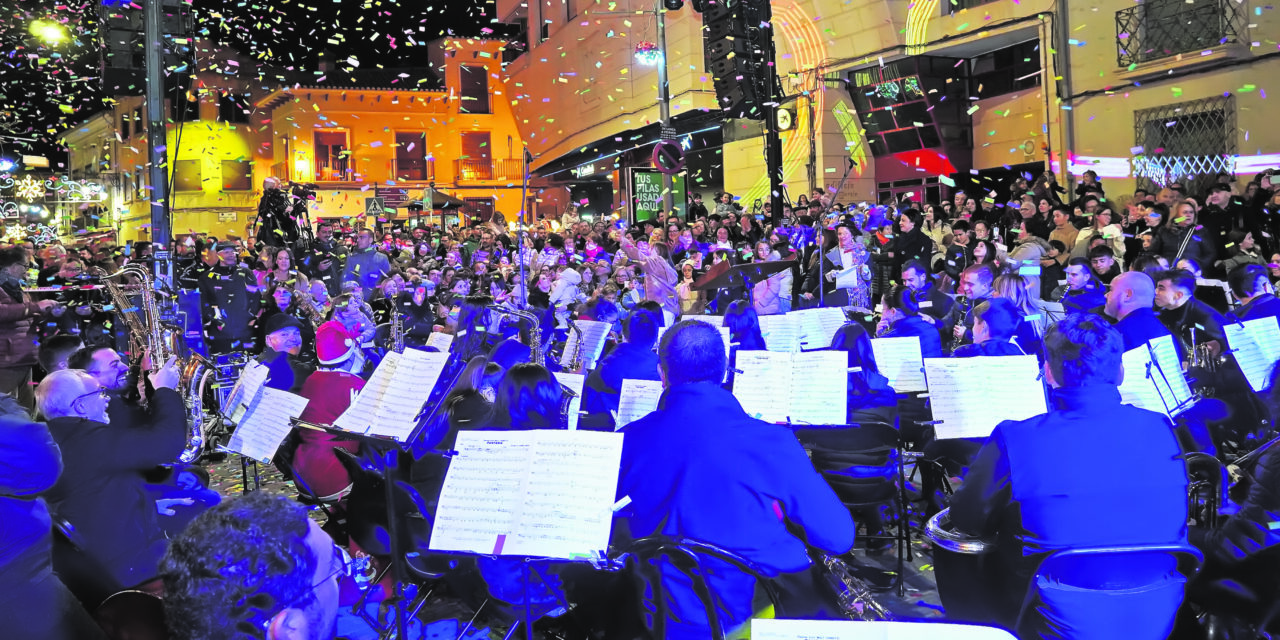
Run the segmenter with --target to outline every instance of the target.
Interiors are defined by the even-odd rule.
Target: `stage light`
[[[54,20],[42,19],[33,21],[29,27],[29,32],[47,46],[57,46],[67,41],[68,35],[66,28]]]

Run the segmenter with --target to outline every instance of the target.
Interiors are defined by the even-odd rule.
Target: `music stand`
[[[696,279],[692,287],[693,291],[701,291],[741,287],[747,291],[748,301],[753,301],[753,289],[754,285],[765,280],[774,275],[790,269],[798,263],[794,259],[763,262],[756,262],[733,266],[725,261],[711,267],[706,274]]]

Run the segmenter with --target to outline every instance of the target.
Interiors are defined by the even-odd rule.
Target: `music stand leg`
[[[399,448],[392,447],[379,458],[381,462],[387,507],[388,526],[388,547],[391,557],[394,586],[392,595],[395,611],[395,628],[399,638],[407,638],[407,623],[404,605],[404,570],[401,564],[405,559],[399,548],[398,530],[394,500],[394,483],[393,472],[398,463]]]
[[[531,609],[530,588],[530,558],[524,558],[522,562],[522,569],[524,581],[524,589],[525,603],[523,614],[523,620],[525,628],[525,634],[526,640],[533,640],[533,633],[530,609]]]

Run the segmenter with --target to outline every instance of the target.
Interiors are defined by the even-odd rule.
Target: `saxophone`
[[[113,274],[97,267],[89,269],[89,274],[99,279],[106,289],[117,311],[122,315],[130,331],[130,348],[132,359],[139,362],[144,352],[150,355],[149,371],[153,372],[163,367],[171,355],[176,357],[181,374],[175,390],[184,398],[187,408],[189,432],[187,445],[177,460],[183,463],[191,463],[199,457],[206,440],[203,401],[203,383],[214,367],[199,354],[188,352],[183,342],[181,328],[163,322],[152,275],[144,266],[132,262]],[[116,281],[133,278],[138,283],[127,285]],[[130,295],[137,295],[140,301],[135,305],[130,299]]]
[[[390,315],[389,338],[390,343],[389,348],[396,353],[403,353],[405,349],[405,332],[403,315],[397,308],[396,302],[394,299],[391,304]]]
[[[567,320],[570,331],[575,334],[577,338],[574,342],[573,349],[570,356],[567,360],[570,372],[576,372],[580,366],[579,359],[581,353],[583,340],[584,339],[582,331],[572,319]],[[562,355],[562,361],[567,361],[565,360]]]
[[[530,327],[530,343],[529,347],[531,352],[530,362],[545,367],[545,355],[542,349],[541,330],[540,321],[536,315],[526,310],[495,305],[491,305],[488,309],[502,315],[515,316],[529,323]]]
[[[842,613],[851,620],[870,621],[892,621],[895,617],[871,596],[871,590],[863,580],[852,574],[845,562],[836,557],[823,554],[821,561],[826,570],[824,575],[834,590]]]
[[[323,314],[316,303],[314,297],[307,291],[300,289],[295,289],[294,294],[298,307],[311,322],[313,327],[317,328],[324,323],[324,319]]]
[[[957,317],[956,326],[962,326],[966,318],[974,306],[973,300],[965,296],[957,296],[955,299],[955,308],[953,312]],[[952,353],[964,344],[964,338],[957,338],[953,336],[950,346],[950,352]]]

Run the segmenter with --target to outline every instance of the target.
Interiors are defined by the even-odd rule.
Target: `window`
[[[975,57],[970,62],[970,95],[980,99],[1002,95],[1038,86],[1041,80],[1039,43],[1036,39]]]
[[[121,113],[120,131],[121,137],[126,140],[131,138],[131,113]]]
[[[462,156],[458,161],[458,173],[459,179],[468,180],[487,180],[492,179],[492,173],[490,134],[486,131],[480,132],[462,132]]]
[[[1135,143],[1144,150],[1134,158],[1133,167],[1138,187],[1151,190],[1166,186],[1174,182],[1181,182],[1189,193],[1202,193],[1214,180],[1218,171],[1234,171],[1233,159],[1237,152],[1234,96],[1226,96],[1174,104],[1135,112]]]
[[[202,190],[201,167],[202,160],[180,160],[174,163],[173,181],[175,189],[180,192],[193,192]]]
[[[393,179],[398,180],[425,181],[433,178],[428,171],[426,155],[426,148],[425,133],[396,132],[396,152],[395,165]]]
[[[144,112],[141,106],[134,111],[134,121],[135,125],[134,130],[135,135],[143,135],[145,132],[146,124],[146,120],[144,116]]]
[[[218,109],[218,121],[233,124],[248,124],[250,120],[249,116],[251,107],[246,96],[233,94],[219,96]]]
[[[973,8],[982,5],[991,3],[998,0],[945,0],[943,5],[946,11],[953,13],[965,9]]]
[[[252,191],[253,187],[252,172],[252,162],[240,160],[222,160],[222,190],[227,191]]]
[[[1247,42],[1248,7],[1240,3],[1223,0],[1148,0],[1140,4],[1116,12],[1117,64],[1121,67],[1172,57],[1179,54],[1204,50],[1230,43]]]
[[[464,213],[470,217],[473,222],[487,222],[492,216],[494,212],[494,199],[490,198],[463,198],[465,204],[463,208]]]
[[[315,136],[315,174],[318,181],[339,181],[348,179],[349,169],[349,159],[347,131],[316,131]]]
[[[577,8],[575,0],[560,0],[564,3],[565,15],[565,19],[566,23],[574,19],[577,14]]]
[[[471,114],[486,114],[490,113],[488,77],[488,70],[486,66],[462,65],[460,69],[460,93],[461,101],[460,112]]]

